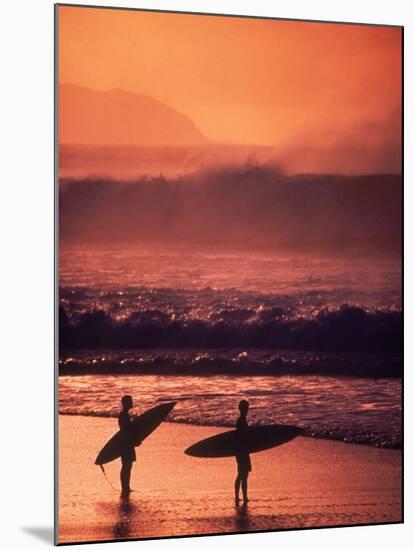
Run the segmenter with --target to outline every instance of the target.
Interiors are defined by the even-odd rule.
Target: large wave
[[[119,319],[100,309],[69,315],[62,305],[59,312],[60,349],[150,349],[171,348],[180,349],[247,348],[332,351],[339,352],[368,352],[372,353],[401,352],[402,340],[402,315],[400,311],[367,310],[357,307],[345,305],[335,309],[324,308],[312,318],[292,317],[281,308],[264,311],[259,315],[247,310],[233,310],[218,319],[177,319],[160,310],[135,311],[125,318]]]
[[[286,176],[273,166],[249,164],[244,166],[202,170],[176,178],[156,177],[143,177],[133,182],[114,181],[107,179],[60,180],[60,236],[63,242],[133,243],[142,240],[172,242],[212,243],[254,246],[291,246],[307,248],[328,248],[340,253],[350,247],[368,250],[391,249],[401,251],[402,180],[400,175],[341,176],[335,175],[306,175]]]

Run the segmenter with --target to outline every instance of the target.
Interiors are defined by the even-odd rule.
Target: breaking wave
[[[324,308],[310,318],[296,316],[282,308],[274,308],[257,312],[247,309],[239,309],[221,311],[209,319],[181,319],[160,310],[135,311],[123,318],[118,318],[100,309],[69,315],[62,305],[59,312],[60,344],[61,349],[135,349],[189,348],[204,349],[220,348],[310,350],[339,352],[398,353],[402,348],[402,315],[401,311],[369,310],[345,304],[337,309]]]
[[[337,252],[354,247],[370,250],[374,243],[377,250],[388,249],[400,251],[401,237],[402,180],[400,175],[374,175],[350,176],[309,174],[284,176],[276,166],[249,164],[245,166],[203,169],[179,177],[142,177],[134,181],[114,181],[102,178],[78,179],[62,179],[60,187],[60,236],[63,242],[104,242],[131,243],[139,241],[158,241],[174,243],[193,243],[238,244],[242,246],[290,246],[314,249],[319,246]]]

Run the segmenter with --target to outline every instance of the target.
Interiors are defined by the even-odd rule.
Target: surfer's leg
[[[124,493],[125,483],[125,473],[126,467],[124,461],[122,461],[122,466],[120,472],[120,476],[121,488]]]
[[[130,486],[130,482],[132,467],[133,463],[132,462],[128,462],[128,464],[126,474],[126,484],[128,491],[131,491]]]
[[[124,494],[128,494],[130,491],[130,481],[132,465],[132,462],[128,460],[122,459],[122,466],[120,474],[120,479],[121,483],[122,491]]]
[[[235,481],[235,500],[237,504],[240,500],[239,496],[241,480],[240,475],[238,474]]]
[[[247,482],[249,473],[247,471],[243,476],[241,480],[241,484],[243,496],[243,502],[246,503],[249,501],[247,492],[248,484]]]

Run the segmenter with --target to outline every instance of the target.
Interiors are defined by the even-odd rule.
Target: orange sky
[[[151,96],[188,115],[207,138],[213,141],[269,145],[288,145],[295,142],[324,146],[342,139],[342,145],[368,141],[381,146],[399,147],[401,98],[401,29],[395,28],[188,15],[86,8],[59,7],[59,82],[76,84],[99,90],[118,88]]]

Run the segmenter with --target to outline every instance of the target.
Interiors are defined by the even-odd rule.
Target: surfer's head
[[[122,405],[124,409],[128,410],[132,408],[133,404],[133,401],[131,395],[124,395],[121,400]]]
[[[239,410],[242,415],[246,415],[248,411],[249,407],[249,404],[247,400],[244,399],[239,402],[239,407],[238,405]]]

